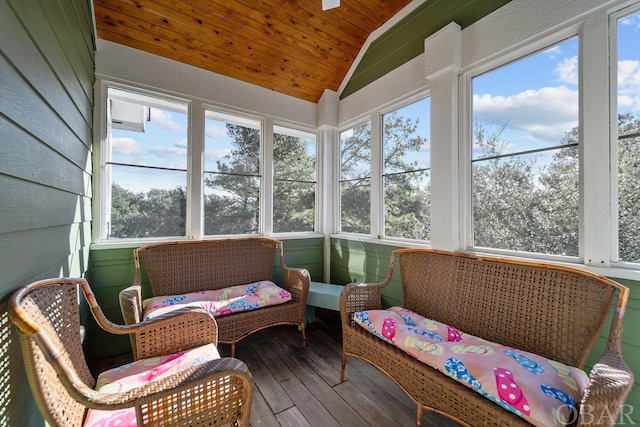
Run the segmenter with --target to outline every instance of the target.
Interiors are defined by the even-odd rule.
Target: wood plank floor
[[[236,345],[236,356],[247,364],[254,378],[256,386],[250,422],[253,427],[288,426],[296,427],[313,426],[323,427],[338,426],[415,426],[415,404],[403,393],[399,387],[372,365],[353,358],[348,358],[344,383],[340,382],[341,346],[341,330],[338,312],[316,309],[316,321],[307,326],[307,347],[303,349],[301,343],[301,334],[295,327],[289,326],[272,327],[254,334]],[[452,427],[458,425],[443,417],[424,411],[423,426]],[[98,362],[97,369],[102,370],[123,363],[121,357]],[[219,349],[222,356],[229,356],[230,346],[221,344]]]

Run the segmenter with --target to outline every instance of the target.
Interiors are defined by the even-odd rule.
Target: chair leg
[[[306,348],[306,337],[305,326],[304,321],[301,325],[302,341],[302,347],[305,348]]]
[[[345,369],[346,365],[346,352],[345,354],[343,350],[342,357],[341,369],[340,378],[340,382],[344,382]]]

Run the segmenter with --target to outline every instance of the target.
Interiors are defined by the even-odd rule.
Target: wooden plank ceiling
[[[341,0],[339,7],[323,12],[320,0],[94,0],[97,34],[99,38],[168,58],[312,102],[317,102],[325,89],[337,91],[368,36],[408,4],[411,0]]]

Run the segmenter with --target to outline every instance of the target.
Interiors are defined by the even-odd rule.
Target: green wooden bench
[[[319,307],[336,311],[339,311],[339,302],[340,294],[343,288],[343,285],[339,285],[310,281],[310,287],[307,299],[305,311],[305,324],[313,322],[315,319],[315,308]]]

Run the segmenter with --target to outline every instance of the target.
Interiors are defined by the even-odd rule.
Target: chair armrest
[[[213,316],[205,310],[200,308],[183,308],[145,321],[132,326],[131,333],[135,336],[136,346],[133,353],[135,360],[175,353],[208,344],[213,344],[217,346],[218,338],[218,326]]]
[[[618,422],[619,417],[625,415],[620,413],[623,409],[623,405],[634,383],[634,377],[633,373],[623,360],[620,354],[616,352],[605,352],[594,366],[589,376],[590,382],[580,405],[580,426],[586,425],[613,426]]]
[[[387,285],[390,281],[386,280],[384,282],[376,283],[351,283],[346,285],[341,292],[339,301],[342,326],[354,326],[353,315],[356,312],[366,310],[374,310],[381,309],[382,305],[381,296],[381,289]]]
[[[310,275],[306,269],[300,268],[293,268],[287,267],[283,264],[281,264],[284,274],[283,288],[290,292],[293,300],[301,302],[303,306],[305,305],[310,287]]]
[[[141,285],[132,285],[122,290],[119,294],[119,299],[121,310],[125,324],[129,325],[139,323],[142,321],[142,314],[143,310],[142,305]]]
[[[634,374],[624,361],[622,355],[622,341],[623,319],[629,294],[629,288],[620,286],[620,293],[616,309],[613,316],[604,353],[594,365],[589,377],[591,382],[585,391],[580,407],[580,417],[578,425],[583,426],[589,425],[608,426],[616,425],[619,417],[628,416],[630,412],[621,412],[624,408],[624,403],[632,388],[634,381]]]

